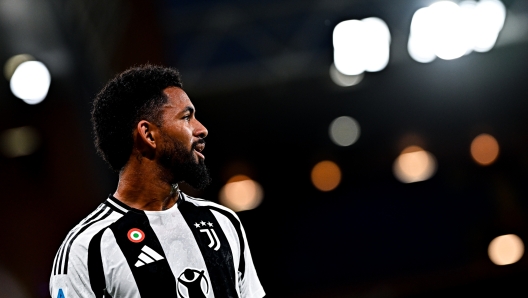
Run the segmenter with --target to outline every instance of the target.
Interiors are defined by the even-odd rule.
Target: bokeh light
[[[0,290],[1,288],[0,298],[8,297],[11,298],[23,298],[34,297],[28,293],[32,292],[27,288],[16,278],[14,274],[0,267]]]
[[[362,73],[358,75],[346,75],[338,71],[334,64],[332,63],[330,67],[329,73],[332,80],[335,84],[339,86],[346,87],[353,86],[359,84],[362,80],[364,76],[364,74]]]
[[[437,166],[436,164],[436,160],[432,154],[417,146],[410,146],[405,148],[395,161],[393,165],[393,171],[396,178],[403,183],[412,183],[426,180],[432,177],[436,171]]]
[[[9,80],[10,80],[13,74],[19,65],[24,62],[29,61],[35,60],[36,59],[32,56],[28,54],[20,54],[12,57],[7,60],[4,66],[4,75],[8,81]]]
[[[494,264],[499,265],[505,265],[512,264],[520,260],[524,253],[524,246],[523,242],[517,235],[511,234],[501,236],[497,237],[490,242],[488,249],[488,254],[490,259]]]
[[[488,134],[479,134],[472,142],[470,148],[471,155],[474,160],[479,164],[485,166],[492,164],[497,158],[499,153],[499,145],[496,139],[492,136]]]
[[[51,81],[51,77],[49,71],[43,63],[38,61],[27,61],[20,64],[15,70],[10,81],[10,87],[13,94],[28,104],[34,105],[39,103],[45,99],[49,89]]]
[[[342,116],[333,120],[331,124],[330,123],[329,133],[331,140],[336,144],[340,146],[349,146],[355,143],[358,139],[360,135],[360,129],[359,125],[356,120],[350,117],[346,116]]]
[[[35,152],[38,148],[41,142],[39,133],[33,127],[27,126],[23,126],[25,127],[14,128],[3,131],[0,135],[0,152],[5,156],[11,158],[29,155]]]
[[[483,0],[479,1],[463,1],[459,4],[449,1],[441,1],[432,4],[428,7],[417,10],[412,19],[408,44],[408,51],[411,57],[418,62],[427,63],[432,61],[437,57],[446,60],[450,60],[458,58],[473,51],[486,52],[494,46],[498,36],[504,25],[506,14],[506,10],[502,2],[495,0]]]
[[[220,203],[236,212],[253,209],[259,206],[263,198],[263,190],[260,184],[257,182],[244,175],[236,175],[229,180],[220,191],[219,198]]]
[[[503,28],[506,16],[506,9],[503,3],[497,0],[482,0],[476,4],[473,15],[474,17],[473,46],[473,50],[480,52],[486,52],[492,49],[495,44],[499,34],[502,29]]]
[[[330,191],[335,189],[340,183],[342,174],[340,169],[337,164],[331,161],[321,161],[314,166],[311,173],[311,178],[312,182],[316,188],[322,191]]]
[[[378,18],[372,17],[361,20],[349,20],[341,22],[335,27],[333,32],[334,62],[335,66],[339,72],[345,75],[359,75],[365,71],[374,72],[380,71],[385,68],[389,61],[391,36],[388,27],[384,21]]]
[[[428,8],[422,8],[417,10],[413,16],[411,24],[411,27],[408,44],[408,51],[411,57],[415,60],[422,63],[427,63],[433,61],[436,57],[433,46],[433,37],[430,33],[429,22],[430,14]]]

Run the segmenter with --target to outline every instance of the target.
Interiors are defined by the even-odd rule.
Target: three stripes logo
[[[202,221],[199,223],[195,223],[194,226],[199,229],[200,232],[205,233],[206,233],[210,241],[208,245],[211,249],[214,245],[214,250],[217,251],[221,247],[221,243],[213,227],[213,224],[210,222],[204,223],[206,222]]]
[[[146,264],[147,264],[164,259],[164,257],[159,254],[149,247],[145,245],[141,250],[142,251],[138,257],[138,261],[135,263],[135,267],[140,267]]]

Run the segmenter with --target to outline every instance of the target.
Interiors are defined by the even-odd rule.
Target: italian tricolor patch
[[[144,232],[141,230],[137,228],[133,228],[129,230],[127,234],[129,240],[134,243],[138,243],[144,240],[145,236]]]

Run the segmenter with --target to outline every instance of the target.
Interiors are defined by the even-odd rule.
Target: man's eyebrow
[[[185,113],[188,112],[192,114],[196,113],[195,112],[195,109],[192,107],[190,106],[188,106],[184,108],[181,112],[181,113]]]

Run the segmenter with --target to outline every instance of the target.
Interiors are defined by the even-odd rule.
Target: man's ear
[[[142,120],[138,122],[136,129],[136,140],[138,148],[147,148],[154,149],[157,147],[158,135],[158,127],[154,124],[146,120]]]

